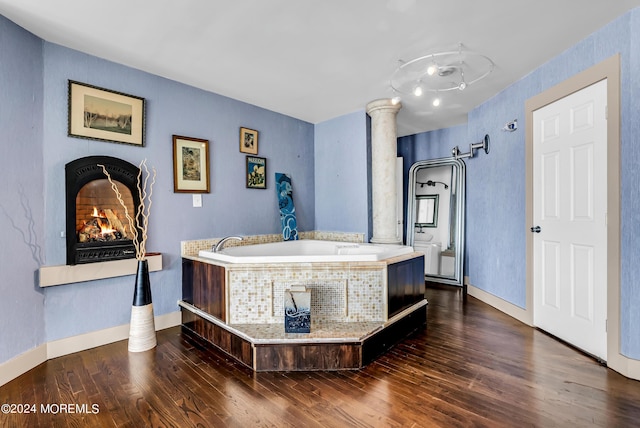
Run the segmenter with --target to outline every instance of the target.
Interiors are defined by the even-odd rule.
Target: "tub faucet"
[[[221,250],[226,242],[232,239],[238,240],[242,242],[243,238],[239,236],[228,236],[221,239],[215,244],[211,247],[213,252],[217,252]]]

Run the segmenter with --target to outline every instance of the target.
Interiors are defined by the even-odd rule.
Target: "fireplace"
[[[137,186],[138,167],[118,158],[106,156],[91,156],[74,160],[65,166],[66,180],[66,222],[67,264],[71,265],[134,258],[133,232],[125,215],[125,211],[117,198],[99,164],[104,165],[120,192],[131,217],[135,218],[136,209],[140,204]]]

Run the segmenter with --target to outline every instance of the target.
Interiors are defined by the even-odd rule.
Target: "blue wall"
[[[149,230],[148,251],[163,252],[163,271],[150,273],[155,314],[160,315],[178,311],[177,302],[181,297],[180,241],[224,236],[230,234],[264,234],[280,232],[280,223],[273,177],[276,171],[292,175],[299,229],[315,230],[314,167],[314,128],[312,124],[42,41],[0,16],[0,124],[3,130],[2,145],[5,156],[0,157],[3,184],[0,188],[0,217],[5,226],[0,250],[2,279],[0,287],[3,297],[0,301],[0,363],[46,342],[129,323],[134,277],[107,279],[40,289],[34,276],[40,265],[66,264],[65,241],[59,234],[65,230],[64,167],[70,160],[91,155],[108,155],[118,157],[137,165],[143,158],[158,171]],[[67,137],[68,83],[70,79],[146,98],[146,146],[141,147]],[[173,193],[172,134],[206,139],[210,141],[211,194],[203,194],[203,208],[192,208],[192,195]],[[267,158],[267,190],[247,189],[245,185],[245,155],[239,152],[239,129],[242,125],[259,131],[259,156]]]
[[[369,229],[368,200],[368,179],[369,175],[367,159],[367,117],[365,111],[360,111],[315,125],[315,184],[316,228],[323,231],[356,232],[367,234]]]
[[[13,356],[42,344],[45,339],[44,331],[43,292],[36,285],[35,273],[43,262],[43,180],[40,172],[43,168],[42,145],[42,96],[43,92],[42,83],[43,68],[42,57],[42,41],[0,16],[0,128],[0,145],[2,152],[0,159],[0,222],[3,226],[0,238],[0,321],[0,363]]]
[[[64,167],[67,162],[80,157],[99,154],[119,157],[137,165],[143,158],[159,172],[155,183],[147,249],[163,253],[164,271],[150,274],[155,314],[160,315],[176,311],[181,294],[181,274],[180,241],[240,234],[280,233],[280,222],[273,177],[276,171],[292,175],[298,224],[301,231],[314,229],[314,202],[313,125],[263,109],[113,63],[56,45],[44,43],[44,122],[45,232],[46,265],[65,264],[65,240],[59,237],[65,227],[64,196]],[[68,78],[146,98],[146,146],[140,147],[67,137],[67,82]],[[132,293],[132,277],[117,278],[48,288],[45,293],[45,320],[47,341],[128,323]],[[172,134],[207,139],[210,144],[211,194],[203,194],[203,208],[192,208],[192,194],[173,193]],[[267,158],[267,190],[247,189],[245,178],[245,154],[239,152],[239,129],[242,125],[259,131],[259,156]]]
[[[450,156],[442,147],[449,149],[458,144],[464,153],[468,143],[479,142],[486,133],[491,136],[491,149],[488,155],[482,153],[467,162],[467,182],[466,273],[474,286],[523,308],[526,304],[526,235],[528,226],[525,222],[525,155],[524,108],[526,100],[617,53],[621,55],[622,82],[621,181],[621,352],[631,358],[640,359],[640,273],[637,268],[640,252],[640,175],[637,167],[640,163],[640,127],[637,115],[640,110],[640,19],[640,9],[636,9],[622,16],[470,112],[462,145],[460,129],[455,128],[448,132],[443,130],[399,139],[399,150],[409,153],[413,152],[412,162],[433,157]],[[520,119],[520,129],[512,134],[501,131],[504,124],[514,119]],[[429,153],[423,147],[409,147],[428,143],[435,146]]]
[[[640,108],[640,9],[634,9],[629,16],[628,52],[627,61],[623,61],[622,78],[622,104],[621,187],[621,254],[621,310],[622,316],[621,333],[623,354],[640,360],[640,273],[637,267],[640,256],[640,171],[638,167],[640,163],[640,122],[638,116]]]

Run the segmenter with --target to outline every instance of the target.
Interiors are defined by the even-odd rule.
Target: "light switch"
[[[193,207],[202,207],[202,195],[200,194],[193,194]]]

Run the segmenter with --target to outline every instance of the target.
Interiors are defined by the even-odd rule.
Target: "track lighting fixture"
[[[463,49],[462,43],[460,43],[457,50],[427,54],[405,62],[402,60],[390,79],[390,85],[394,93],[402,95],[412,95],[419,98],[426,92],[433,92],[437,93],[456,90],[461,92],[486,77],[493,71],[494,65],[493,61],[484,55]],[[441,104],[441,98],[436,94],[436,98],[432,100],[432,104],[435,108]]]

